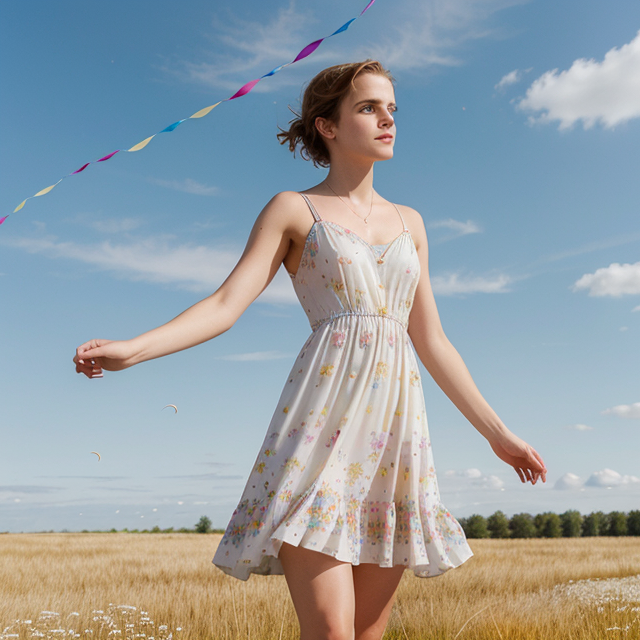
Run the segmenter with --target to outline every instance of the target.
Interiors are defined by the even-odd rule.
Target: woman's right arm
[[[183,350],[205,342],[229,330],[248,307],[270,283],[280,267],[288,251],[294,226],[299,219],[301,198],[296,192],[281,192],[272,198],[258,216],[249,236],[244,252],[233,270],[220,287],[211,295],[192,306],[167,323],[127,341],[91,340],[79,346],[73,359],[76,364],[76,371],[91,378],[101,377],[103,369],[114,371],[123,369],[139,363]]]

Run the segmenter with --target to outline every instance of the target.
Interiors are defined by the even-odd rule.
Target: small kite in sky
[[[101,459],[101,455],[97,452],[95,451],[91,451],[91,453],[97,455],[98,457],[98,461],[102,460]]]
[[[164,407],[163,406],[163,410],[168,407],[169,407],[173,408],[176,414],[178,413],[178,409],[176,405],[172,404],[169,404]]]

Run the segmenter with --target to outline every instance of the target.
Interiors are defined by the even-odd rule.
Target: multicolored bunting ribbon
[[[312,42],[303,48],[293,61],[279,66],[268,73],[243,85],[237,92],[230,97],[202,109],[187,118],[177,121],[128,149],[119,149],[110,153],[99,159],[86,163],[77,170],[61,178],[54,184],[25,199],[16,207],[12,213],[16,213],[23,208],[27,200],[47,194],[63,180],[68,177],[82,172],[91,164],[107,161],[121,151],[134,152],[141,150],[158,134],[171,132],[188,119],[198,119],[207,115],[217,106],[223,102],[233,100],[249,93],[259,81],[266,77],[271,76],[288,66],[312,54],[323,41],[347,30],[352,23],[361,16],[374,4],[375,0],[370,0],[366,6],[359,15],[351,19],[330,35]],[[0,225],[8,218],[10,214],[0,218]]]

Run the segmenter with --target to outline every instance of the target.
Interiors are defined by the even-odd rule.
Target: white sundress
[[[306,240],[297,274],[291,276],[295,292],[310,321],[312,332],[294,362],[244,490],[212,560],[223,572],[245,581],[253,574],[284,574],[278,554],[283,542],[328,554],[350,564],[373,563],[385,568],[403,564],[419,577],[433,577],[460,565],[473,555],[460,525],[441,503],[432,456],[424,398],[417,358],[407,331],[409,316],[420,274],[420,264],[413,240],[396,206],[405,230],[386,245],[373,246],[342,225],[321,219],[307,195],[302,194],[315,220]]]

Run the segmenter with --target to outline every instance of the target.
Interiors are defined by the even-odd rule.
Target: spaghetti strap
[[[322,220],[315,208],[306,194],[300,193],[300,194],[304,199],[309,207],[314,217],[314,220],[317,222]]]
[[[404,231],[408,231],[408,228],[407,228],[401,213],[400,212],[397,206],[393,203],[392,203],[399,215],[401,219],[403,225]]]

